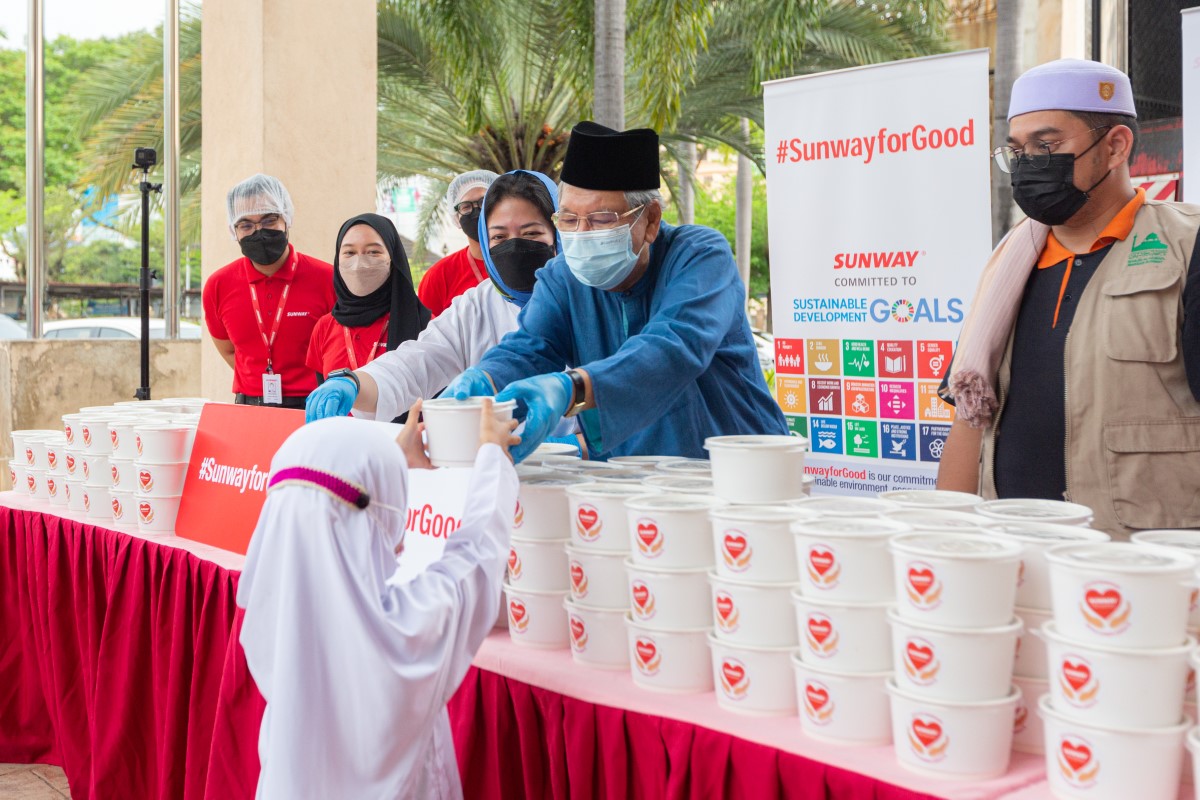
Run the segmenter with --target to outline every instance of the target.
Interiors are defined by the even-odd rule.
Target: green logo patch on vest
[[[1151,232],[1146,235],[1139,245],[1137,235],[1134,235],[1133,244],[1127,264],[1129,267],[1162,263],[1166,258],[1169,247],[1161,242],[1157,233]]]

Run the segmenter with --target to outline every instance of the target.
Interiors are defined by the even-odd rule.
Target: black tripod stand
[[[141,258],[140,281],[141,342],[140,355],[141,383],[135,394],[136,400],[151,400],[150,379],[150,347],[149,324],[151,282],[156,275],[149,268],[149,240],[150,214],[149,197],[151,192],[161,193],[162,184],[150,183],[148,177],[149,170],[157,164],[157,152],[151,148],[138,148],[135,153],[135,161],[133,168],[141,171],[142,175],[139,187],[141,194]]]

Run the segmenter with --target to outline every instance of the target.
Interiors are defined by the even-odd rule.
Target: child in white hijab
[[[284,443],[273,460],[269,493],[251,542],[236,601],[246,611],[240,638],[250,671],[267,702],[259,737],[260,773],[257,800],[462,798],[446,706],[497,617],[518,481],[507,452],[516,422],[496,421],[487,404],[481,417],[480,448],[471,477],[461,526],[447,540],[442,558],[402,586],[391,582],[406,523],[407,468],[430,466],[421,444],[418,400],[395,444],[380,435],[376,426],[342,416],[303,426]]]

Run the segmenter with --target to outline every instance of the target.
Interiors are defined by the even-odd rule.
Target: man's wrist
[[[567,410],[564,416],[569,417],[575,416],[582,411],[586,403],[586,384],[582,373],[576,369],[569,369],[564,374],[570,382],[571,388],[571,393]]]
[[[346,369],[340,369],[332,372],[326,377],[326,381],[336,378],[343,378],[348,380],[354,384],[356,394],[361,391],[361,385],[359,380],[352,370]]]

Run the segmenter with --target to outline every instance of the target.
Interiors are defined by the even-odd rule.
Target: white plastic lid
[[[980,532],[989,520],[973,514],[942,509],[906,507],[898,511],[889,512],[886,516],[908,523],[914,530]]]
[[[1083,505],[1062,501],[1039,499],[1006,499],[989,501],[980,504],[976,507],[977,513],[996,518],[1050,521],[1069,519],[1091,520],[1093,513],[1091,509]]]
[[[911,532],[912,528],[905,523],[880,516],[856,517],[821,517],[816,519],[794,522],[790,528],[793,533],[800,536],[820,538],[873,538],[888,537]]]
[[[461,400],[450,397],[441,397],[422,401],[422,411],[430,409],[439,410],[473,410],[481,408],[483,397],[471,397]],[[516,408],[516,400],[498,401],[493,400],[494,410],[504,410]]]
[[[984,532],[997,534],[1029,543],[1050,545],[1074,542],[1105,542],[1110,538],[1106,533],[1078,526],[1032,521],[1003,521],[985,520]]]
[[[1200,555],[1200,530],[1195,529],[1157,530],[1141,531],[1131,536],[1131,541],[1142,544],[1152,544],[1192,551],[1196,551]]]
[[[705,438],[704,446],[706,450],[721,449],[774,450],[796,450],[807,451],[809,447],[809,440],[803,436],[780,435],[732,435]]]
[[[554,469],[570,473],[589,473],[613,471],[619,471],[619,467],[610,465],[608,462],[576,459],[573,460],[555,461],[551,463]]]
[[[531,455],[532,457],[555,455],[573,455],[578,453],[578,447],[564,442],[545,442],[537,447]]]
[[[741,506],[729,506],[713,509],[710,513],[711,517],[722,520],[744,522],[782,523],[815,520],[818,516],[799,508],[781,505],[776,506],[762,505],[745,505]]]
[[[713,490],[713,483],[709,477],[696,477],[678,476],[662,473],[650,474],[643,477],[643,485],[662,491],[695,494],[711,494]]]
[[[567,489],[567,493],[572,497],[616,497],[625,498],[651,494],[640,482],[630,484],[624,483],[609,483],[598,480],[587,479],[585,486],[578,486]]]
[[[983,498],[974,494],[944,490],[896,490],[881,493],[878,497],[909,507],[933,509],[939,509],[971,507],[983,502]]]
[[[607,463],[625,465],[630,466],[653,467],[657,464],[666,461],[678,460],[679,456],[661,455],[632,455],[628,456],[616,456],[609,459]]]
[[[569,487],[593,482],[588,478],[547,470],[546,471],[532,472],[519,476],[521,487],[546,488],[554,488]]]
[[[916,556],[967,559],[973,560],[988,559],[1017,559],[1023,551],[1023,547],[1016,542],[987,536],[980,534],[917,532],[896,537],[890,544],[893,550]]]
[[[140,433],[144,431],[187,431],[194,430],[197,426],[194,424],[179,422],[151,422],[153,423],[138,424],[134,426],[135,433]]]
[[[625,484],[632,484],[643,485],[648,474],[646,470],[632,469],[613,469],[606,471],[595,471],[588,474],[598,482]]]
[[[822,496],[824,497],[806,498],[789,501],[787,504],[819,512],[824,515],[835,516],[853,516],[858,517],[879,515],[901,510],[901,506],[890,501],[867,497],[848,497]]]
[[[669,493],[671,494],[644,494],[638,497],[633,497],[625,501],[626,508],[642,511],[672,512],[677,511],[705,511],[724,505],[723,501],[708,496]]]
[[[711,475],[711,463],[705,459],[676,459],[676,460],[661,462],[656,465],[656,470],[669,474],[686,475]]]
[[[1150,544],[1140,544],[1129,542],[1105,542],[1082,544],[1065,544],[1046,550],[1046,560],[1054,564],[1075,568],[1127,573],[1189,572],[1195,567],[1195,558],[1190,554],[1178,550]]]

